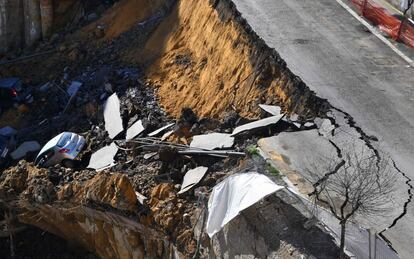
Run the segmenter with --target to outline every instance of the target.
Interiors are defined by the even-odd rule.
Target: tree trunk
[[[345,259],[345,240],[346,226],[346,222],[342,222],[340,223],[341,227],[341,231],[340,248],[340,257],[338,258],[342,259]]]

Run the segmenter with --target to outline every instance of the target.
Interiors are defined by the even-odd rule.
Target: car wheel
[[[62,166],[68,168],[74,168],[75,164],[73,160],[67,159],[66,159],[62,161]]]

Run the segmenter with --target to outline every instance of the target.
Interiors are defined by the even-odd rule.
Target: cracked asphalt
[[[409,179],[414,179],[414,69],[374,35],[367,31],[362,24],[335,1],[327,0],[312,1],[298,0],[234,0],[236,6],[252,27],[267,43],[271,47],[277,50],[293,72],[302,78],[305,83],[321,97],[326,98],[333,106],[350,115],[356,126],[362,130],[361,134],[378,138],[378,142],[370,141],[386,152],[390,154],[403,180],[398,180],[401,199],[398,203],[397,216],[389,222],[390,228],[382,233],[403,258],[410,258],[414,252],[414,205],[410,200],[412,184]]]

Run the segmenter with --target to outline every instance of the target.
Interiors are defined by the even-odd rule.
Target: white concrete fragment
[[[285,115],[283,114],[275,116],[274,116],[260,120],[250,123],[240,126],[234,129],[233,134],[232,132],[231,136],[234,136],[242,132],[251,130],[268,126],[274,124],[278,123]]]
[[[157,152],[154,152],[150,153],[144,154],[143,158],[146,160],[147,160],[155,156],[156,154],[157,156]]]
[[[335,129],[335,125],[333,125],[329,119],[324,119],[322,122],[322,123],[319,128],[319,133],[326,137],[327,135]]]
[[[232,175],[214,187],[209,199],[208,206],[208,215],[206,227],[206,231],[211,238],[214,234],[218,232],[242,211],[247,208],[253,205],[265,197],[275,192],[284,188],[284,187],[276,184],[264,175],[253,172],[248,173]]]
[[[123,125],[121,116],[120,111],[120,102],[118,97],[116,93],[115,93],[108,98],[105,104],[104,111],[105,128],[108,133],[110,138],[112,139],[116,136],[121,132],[123,131]]]
[[[172,130],[167,132],[161,137],[161,141],[164,141],[165,140],[174,133],[174,130]]]
[[[157,136],[158,135],[168,129],[175,125],[175,123],[170,123],[172,124],[169,124],[154,131],[148,134],[148,136],[153,137]]]
[[[18,148],[11,153],[10,152],[10,156],[15,160],[18,160],[26,156],[26,154],[30,152],[34,152],[40,150],[41,146],[40,145],[37,141],[29,141],[22,143]]]
[[[311,175],[308,174],[309,170],[313,170],[315,166],[321,165],[322,170],[323,161],[329,160],[330,161],[339,161],[335,147],[325,138],[319,135],[317,129],[309,130],[294,132],[282,132],[276,136],[260,139],[258,142],[259,147],[270,157],[277,163],[282,163],[288,166],[293,170],[303,175],[307,179],[311,179]]]
[[[304,125],[304,127],[309,128],[309,127],[313,127],[315,124],[312,122],[306,122]]]
[[[130,140],[137,136],[138,135],[146,129],[144,128],[141,120],[139,120],[133,124],[127,131],[126,136],[126,140]]]
[[[98,171],[114,165],[114,158],[117,152],[118,152],[118,148],[115,143],[111,143],[110,145],[102,148],[92,154],[89,164],[87,168],[98,170]]]
[[[280,115],[281,113],[281,108],[278,106],[271,105],[259,104],[259,107],[263,110],[274,116]]]
[[[197,167],[197,168],[190,170],[185,174],[181,188],[181,190],[177,193],[180,194],[186,192],[199,183],[206,173],[208,169],[207,167]]]
[[[234,142],[234,137],[231,136],[231,134],[217,133],[209,133],[211,134],[200,135],[194,136],[190,145],[190,147],[197,148],[206,149],[210,150],[217,149],[230,148],[233,146]]]
[[[135,192],[138,202],[142,205],[145,205],[145,202],[148,198],[140,193],[139,192]]]
[[[83,83],[76,81],[72,81],[71,84],[67,90],[67,92],[70,97],[75,96],[80,88],[83,84]]]

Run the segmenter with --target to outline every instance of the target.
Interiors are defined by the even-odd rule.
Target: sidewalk
[[[403,16],[403,12],[400,10],[395,6],[387,0],[373,0],[377,3],[389,11],[390,14],[394,16]],[[411,21],[410,22],[414,24],[413,18],[407,18]],[[410,12],[409,10],[408,12]]]
[[[414,49],[414,23],[411,22],[411,20],[405,20],[401,19],[401,12],[396,8],[391,5],[384,0],[349,0],[350,3],[355,6],[358,10],[357,12],[366,19],[370,21],[379,28],[382,32],[386,33],[389,37],[398,42],[402,42],[413,49]]]

